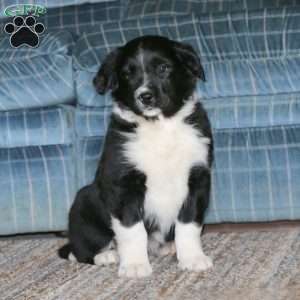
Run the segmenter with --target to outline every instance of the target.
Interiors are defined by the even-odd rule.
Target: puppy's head
[[[205,80],[204,72],[197,54],[190,45],[176,42],[160,36],[144,36],[128,42],[125,46],[118,48],[109,54],[105,59],[99,70],[97,75],[94,79],[94,84],[98,92],[102,94],[111,89],[114,100],[131,111],[138,115],[146,117],[155,117],[161,114],[167,117],[174,115],[180,109],[184,103],[193,93],[198,78]]]

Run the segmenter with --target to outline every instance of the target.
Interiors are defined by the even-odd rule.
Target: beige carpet
[[[204,251],[214,259],[214,268],[209,271],[197,274],[177,270],[175,257],[168,257],[162,258],[150,257],[154,272],[152,276],[146,279],[135,280],[121,279],[117,278],[117,270],[115,266],[103,268],[64,261],[57,257],[56,251],[65,241],[64,239],[43,237],[33,238],[20,238],[16,239],[0,238],[0,300],[50,300],[54,299],[63,300],[87,300],[104,299],[113,300],[126,299],[130,300],[137,299],[158,299],[187,300],[191,299],[210,300],[228,299],[233,300],[275,300],[279,299],[290,300],[300,300],[300,228],[292,228],[279,231],[220,233],[208,232],[203,237]]]

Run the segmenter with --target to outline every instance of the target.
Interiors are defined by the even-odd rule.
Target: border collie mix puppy
[[[114,101],[112,114],[100,163],[93,183],[81,189],[78,193],[69,215],[69,244],[60,249],[60,256],[81,262],[102,265],[119,262],[119,276],[140,277],[150,275],[152,270],[148,257],[148,248],[161,254],[176,253],[181,269],[200,271],[212,266],[211,260],[203,253],[200,237],[204,214],[209,201],[211,175],[210,170],[213,154],[211,127],[205,111],[196,99],[195,88],[198,78],[205,80],[203,70],[197,55],[191,46],[157,36],[144,36],[130,41],[124,46],[116,49],[107,56],[94,80],[94,85],[99,93],[103,94],[111,90]]]

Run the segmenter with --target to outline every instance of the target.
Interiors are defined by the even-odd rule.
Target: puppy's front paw
[[[209,257],[204,254],[200,254],[192,257],[184,257],[186,258],[180,260],[178,264],[179,268],[183,270],[196,271],[198,271],[197,272],[206,270],[212,267],[213,265],[213,263],[210,257]]]
[[[151,265],[149,263],[139,264],[138,263],[134,264],[120,265],[118,275],[121,277],[137,278],[146,277],[151,275],[152,271]]]

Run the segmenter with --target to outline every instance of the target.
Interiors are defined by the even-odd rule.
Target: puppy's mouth
[[[156,117],[162,113],[161,109],[153,104],[146,104],[141,101],[138,99],[137,98],[136,105],[137,107],[141,115],[142,115],[146,117],[153,118],[151,117]]]
[[[144,110],[143,109],[142,114],[146,117],[152,118],[156,117],[161,114],[161,110],[158,108],[148,108]]]
[[[159,116],[162,112],[160,108],[147,106],[148,107],[146,107],[142,105],[137,102],[137,107],[140,115],[145,117],[146,118],[155,118]]]

